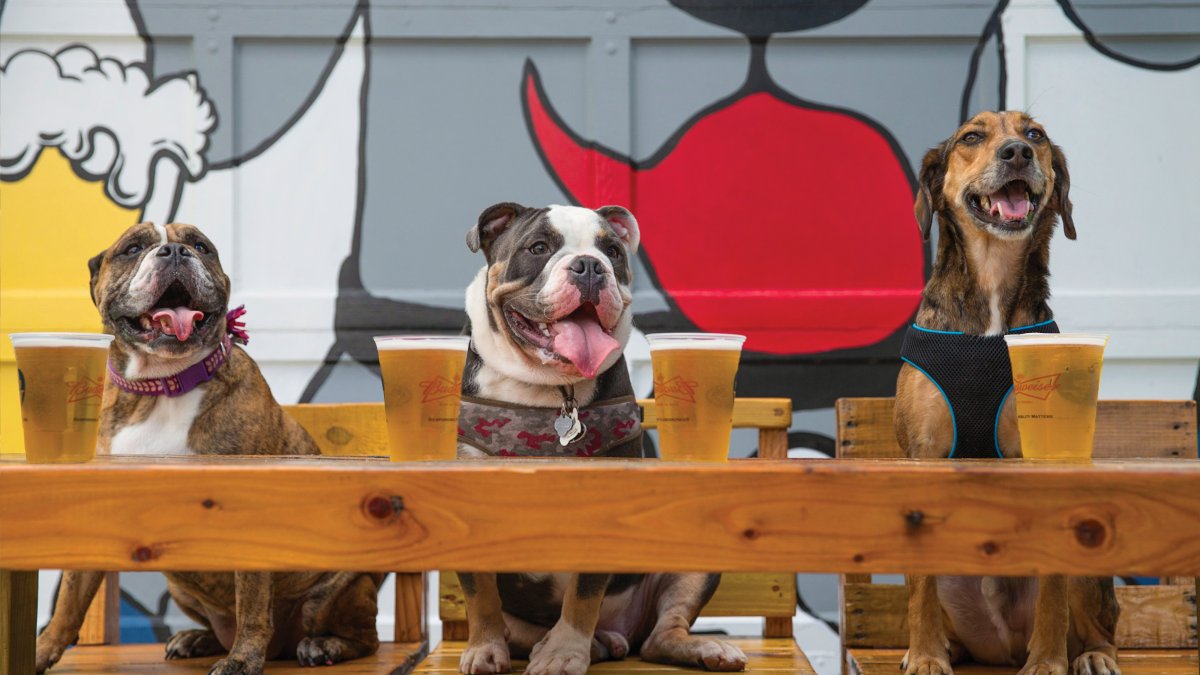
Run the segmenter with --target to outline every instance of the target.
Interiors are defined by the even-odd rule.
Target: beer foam
[[[745,336],[733,334],[703,333],[657,333],[645,335],[646,340],[649,344],[650,351],[687,349],[692,350],[717,350],[740,351],[745,340]]]
[[[1108,335],[1073,333],[1029,333],[1016,335],[1006,335],[1004,338],[1009,347],[1028,346],[1057,345],[1098,346],[1105,347],[1109,339]]]
[[[375,336],[374,340],[379,351],[390,350],[453,350],[466,351],[471,339],[467,336],[431,336],[397,335],[395,336]]]
[[[46,332],[44,333],[20,333],[8,334],[14,348],[37,347],[42,348],[49,347],[56,348],[71,347],[94,348],[107,350],[115,336],[96,333],[65,333]]]

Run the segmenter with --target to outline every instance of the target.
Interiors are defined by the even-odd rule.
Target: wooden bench
[[[1197,649],[1196,579],[1173,577],[1156,586],[1126,586],[1116,589],[1122,610],[1116,636],[1123,675],[1199,673]],[[839,576],[839,590],[844,672],[859,675],[896,675],[908,643],[907,592],[904,585],[873,583],[870,575],[858,574]],[[1172,458],[1196,460],[1197,454],[1196,406],[1194,401],[1099,401],[1094,456],[1110,458]],[[893,430],[893,398],[846,398],[837,400],[837,458],[903,458]],[[954,667],[956,675],[995,675],[1016,673],[1016,669],[968,665]]]
[[[426,658],[425,574],[417,573],[396,573],[396,619],[393,643],[385,643],[375,656],[320,670],[325,673],[383,673],[402,666],[409,669],[419,661],[418,673],[457,672],[458,660],[466,638],[465,604],[455,573],[440,574],[439,610],[443,625],[443,643]],[[703,614],[707,616],[763,616],[763,638],[733,639],[750,657],[750,668],[772,672],[809,673],[813,671],[793,638],[792,621],[796,606],[795,574],[728,573]],[[82,648],[71,649],[51,673],[87,674],[117,672],[204,672],[218,657],[165,663],[162,645],[118,646],[118,574],[110,572],[87,617],[78,643]],[[351,404],[304,404],[284,407],[312,434],[324,455],[348,457],[387,456],[387,433],[382,403]],[[765,459],[786,459],[788,428],[792,419],[789,399],[739,399],[735,402],[734,427],[758,429],[759,456]],[[595,671],[629,673],[672,670],[633,659],[596,666]],[[268,663],[268,673],[312,673],[290,661]],[[642,400],[645,428],[654,429],[656,424],[654,400]],[[518,673],[524,664],[518,661],[513,667]]]

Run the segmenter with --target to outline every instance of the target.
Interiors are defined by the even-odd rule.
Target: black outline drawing
[[[1078,28],[1087,43],[1098,52],[1109,58],[1128,65],[1144,69],[1158,71],[1181,71],[1200,65],[1200,55],[1188,60],[1171,63],[1157,63],[1125,55],[1105,45],[1094,33],[1078,14],[1069,0],[1056,0],[1067,19]]]

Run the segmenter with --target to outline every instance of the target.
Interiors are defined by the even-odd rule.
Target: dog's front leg
[[[948,641],[937,591],[937,577],[910,575],[905,578],[909,593],[908,608],[909,636],[909,648],[901,664],[906,675],[952,675]]]
[[[216,662],[209,671],[209,675],[257,675],[263,672],[267,648],[273,633],[272,601],[273,597],[273,586],[271,572],[235,572],[235,583],[236,603],[235,609],[236,627],[234,643],[227,657]]]
[[[525,672],[529,675],[584,675],[590,665],[593,638],[599,617],[600,609],[611,575],[605,574],[573,574],[564,593],[561,616],[558,622],[532,650],[529,664]]]
[[[641,647],[641,655],[644,660],[657,663],[697,667],[712,671],[740,671],[746,668],[747,657],[738,646],[707,636],[694,636],[690,634],[690,627],[719,585],[720,574],[664,574],[662,588],[658,594],[655,607],[656,614],[654,627]]]
[[[59,661],[67,646],[76,642],[87,611],[104,578],[104,572],[82,571],[65,571],[60,582],[57,600],[53,615],[47,627],[38,637],[36,643],[35,669],[38,674],[43,672]]]
[[[1082,652],[1073,659],[1072,672],[1078,675],[1120,675],[1114,637],[1115,629],[1120,613],[1112,577],[1069,577],[1068,603],[1073,636],[1078,640],[1076,649],[1070,650]]]
[[[1067,635],[1070,623],[1067,578],[1061,574],[1039,578],[1039,582],[1032,636],[1029,645],[1029,655],[1025,665],[1017,675],[1066,675],[1068,662]]]
[[[507,635],[495,573],[459,573],[459,579],[466,597],[468,624],[468,644],[460,659],[460,672],[470,675],[484,675],[494,673],[506,673],[511,671],[511,662],[507,641]]]

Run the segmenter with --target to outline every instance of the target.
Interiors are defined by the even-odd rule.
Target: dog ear
[[[1074,225],[1072,212],[1073,208],[1069,197],[1070,179],[1066,159],[1064,154],[1059,146],[1051,144],[1052,156],[1052,168],[1055,174],[1053,195],[1057,206],[1057,210],[1061,218],[1065,234],[1069,240],[1076,240],[1076,230]]]
[[[99,274],[103,261],[105,255],[108,251],[103,251],[88,260],[88,265],[90,276],[89,286],[92,299],[94,304],[98,307],[99,303],[96,291]]]
[[[468,231],[466,239],[469,249],[473,252],[477,252],[483,249],[486,256],[495,240],[500,236],[520,213],[526,210],[524,206],[511,202],[503,202],[492,205],[482,212],[475,227]]]
[[[948,142],[944,142],[927,151],[923,159],[922,165],[918,179],[918,188],[917,195],[914,205],[914,215],[918,223],[923,240],[928,242],[934,214],[941,205],[941,199],[942,185],[945,173],[945,153]]]
[[[640,231],[637,221],[631,212],[622,206],[608,205],[596,209],[596,213],[606,220],[616,233],[625,243],[631,253],[636,253],[640,242]]]

